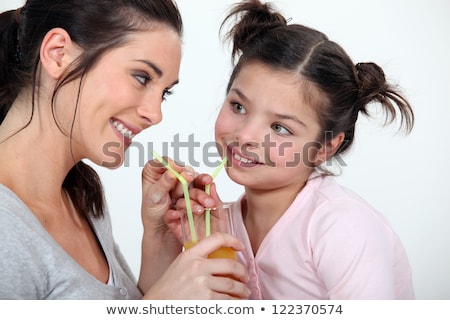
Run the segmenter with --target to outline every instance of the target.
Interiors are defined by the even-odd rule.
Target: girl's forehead
[[[270,108],[277,109],[289,109],[293,112],[299,112],[316,113],[327,99],[325,94],[319,89],[317,85],[303,76],[298,71],[294,71],[283,69],[277,69],[258,62],[253,62],[243,66],[237,75],[231,87],[231,91],[239,92],[239,94],[245,97],[250,103],[254,103],[261,106],[266,105]]]

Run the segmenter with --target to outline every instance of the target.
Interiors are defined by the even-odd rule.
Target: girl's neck
[[[303,189],[306,184],[306,181],[302,181],[295,185],[291,185],[283,188],[271,190],[261,190],[246,188],[245,191],[245,197],[242,203],[242,210],[243,220],[247,230],[253,250],[255,255],[261,243],[267,234],[286,211],[295,199],[299,192]]]

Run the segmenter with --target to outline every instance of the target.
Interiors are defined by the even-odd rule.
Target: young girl
[[[238,258],[245,264],[250,276],[251,299],[413,299],[414,295],[408,259],[398,237],[384,217],[356,194],[338,184],[322,165],[348,150],[354,140],[355,124],[360,113],[368,115],[371,101],[381,104],[390,120],[400,117],[407,130],[411,130],[414,120],[413,112],[407,101],[386,82],[382,69],[374,63],[353,63],[343,49],[320,32],[298,24],[288,24],[285,18],[269,6],[258,1],[247,1],[235,6],[223,23],[235,17],[237,21],[228,34],[233,42],[232,58],[239,58],[232,73],[227,89],[227,96],[216,121],[215,135],[220,154],[228,157],[227,175],[235,182],[245,187],[245,193],[234,204],[235,233],[247,248]],[[210,177],[199,177],[203,184],[211,183]],[[201,193],[191,193],[199,199]]]

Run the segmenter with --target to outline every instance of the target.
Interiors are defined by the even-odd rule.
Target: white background
[[[449,145],[446,138],[450,116],[450,2],[443,0],[422,1],[416,0],[387,0],[369,1],[347,0],[338,1],[274,0],[278,8],[295,22],[305,24],[324,32],[333,40],[341,44],[356,62],[373,61],[382,66],[389,80],[399,84],[415,109],[417,121],[412,134],[408,136],[396,135],[396,127],[381,128],[379,119],[370,121],[360,117],[353,149],[345,158],[346,165],[338,182],[353,189],[386,215],[404,243],[413,269],[417,299],[450,299],[450,158]],[[231,68],[228,47],[222,44],[218,36],[219,26],[231,1],[177,0],[185,22],[184,53],[180,76],[180,83],[163,107],[164,120],[161,124],[148,130],[134,140],[145,147],[143,153],[133,146],[129,153],[129,164],[116,170],[97,168],[103,180],[112,217],[116,240],[137,276],[140,262],[140,241],[142,230],[140,223],[140,174],[142,162],[148,160],[152,147],[164,154],[163,144],[172,141],[177,133],[181,141],[186,142],[190,134],[200,145],[190,157],[202,162],[203,146],[213,140],[213,126],[216,114],[222,102],[225,88]],[[218,187],[223,199],[229,201],[236,199],[243,190],[227,179],[223,171],[217,178]],[[22,5],[23,1],[3,0],[0,6],[1,11]],[[213,168],[200,164],[198,171],[211,173]],[[188,149],[179,158],[187,162]]]

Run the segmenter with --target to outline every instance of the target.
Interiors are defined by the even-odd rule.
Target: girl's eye
[[[164,90],[162,97],[162,98],[164,102],[167,98],[169,96],[173,94],[173,90],[165,89],[167,90]]]
[[[233,112],[240,114],[245,114],[246,112],[246,111],[245,107],[238,103],[232,103],[232,108]]]
[[[271,126],[274,131],[282,135],[286,135],[291,134],[291,131],[287,129],[287,128],[280,124],[274,124]]]

